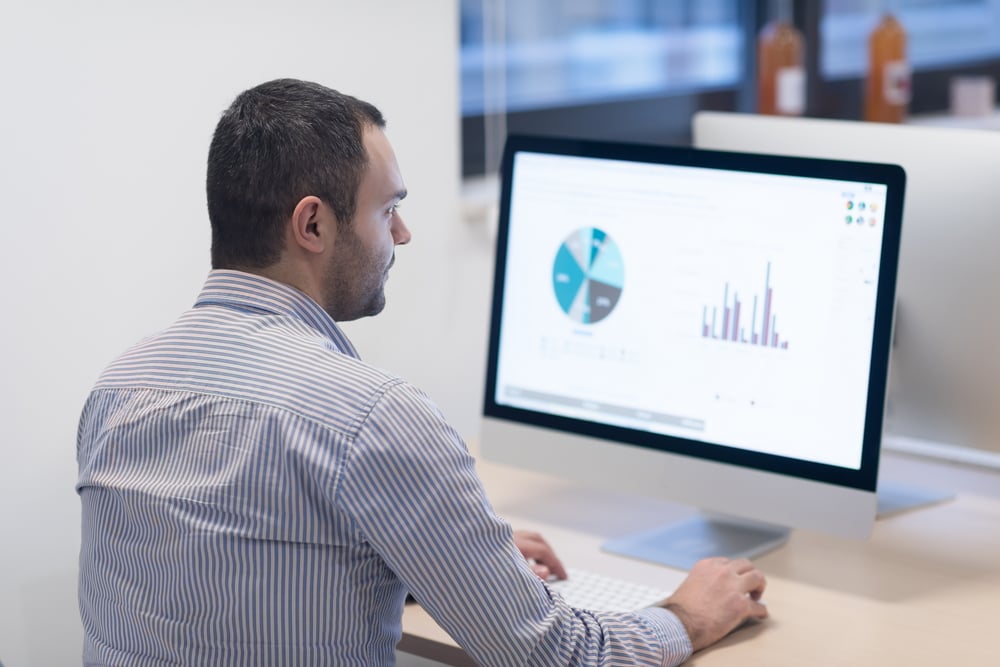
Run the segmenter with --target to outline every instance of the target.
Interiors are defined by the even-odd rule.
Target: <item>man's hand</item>
[[[567,579],[567,574],[561,562],[553,550],[540,534],[530,531],[514,530],[514,539],[516,546],[528,561],[536,575],[543,580],[547,580],[552,575],[559,579]]]
[[[764,575],[747,560],[731,560],[724,558],[707,558],[696,563],[685,580],[664,604],[666,608],[675,613],[686,628],[694,650],[699,650],[714,643],[746,621],[764,619],[768,614],[767,608],[759,601],[767,584]]]

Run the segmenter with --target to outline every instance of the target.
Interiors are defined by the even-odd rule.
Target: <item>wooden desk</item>
[[[883,474],[899,473],[908,483],[916,473],[925,483],[945,486],[972,473],[974,493],[962,493],[953,501],[899,515],[877,522],[871,540],[860,542],[795,531],[788,545],[755,561],[770,579],[765,596],[772,619],[736,632],[717,645],[697,654],[686,664],[701,667],[732,665],[769,667],[815,665],[1000,666],[997,632],[1000,628],[1000,475],[951,471],[947,466],[916,463],[898,457],[884,456]],[[600,552],[605,538],[647,528],[691,512],[668,503],[584,489],[552,478],[482,462],[479,469],[496,510],[518,527],[541,530],[568,565],[672,589],[685,573]],[[403,637],[398,649],[456,666],[474,664],[419,606],[409,605],[403,616]]]

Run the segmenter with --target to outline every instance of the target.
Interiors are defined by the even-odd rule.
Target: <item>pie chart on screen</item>
[[[624,286],[624,265],[621,253],[613,239],[600,229],[592,227],[584,227],[573,232],[564,240],[557,251],[553,266],[553,286],[557,302],[565,314],[576,322],[587,325],[597,323],[609,316],[616,307]]]

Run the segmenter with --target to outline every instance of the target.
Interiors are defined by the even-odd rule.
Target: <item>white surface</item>
[[[987,114],[974,116],[961,116],[949,114],[931,114],[911,116],[906,122],[911,125],[963,129],[986,130],[1000,130],[1000,109]]]
[[[415,3],[404,0],[262,3],[233,1],[156,3],[11,0],[5,3],[0,28],[0,76],[4,83],[0,178],[5,223],[0,227],[3,378],[0,456],[0,657],[8,667],[79,664],[81,633],[76,604],[76,562],[79,546],[79,503],[74,491],[76,422],[86,393],[101,368],[125,347],[169,322],[192,302],[209,267],[209,231],[204,200],[205,162],[211,133],[220,113],[242,89],[283,75],[315,80],[376,103],[383,111],[410,194],[402,211],[415,236],[411,245],[400,250],[389,282],[387,311],[379,318],[349,328],[364,356],[415,381],[430,393],[467,434],[476,425],[485,325],[485,294],[489,262],[482,243],[460,221],[457,111],[457,1]],[[428,360],[444,358],[443,368]]]
[[[987,469],[1000,471],[1000,453],[981,450],[940,442],[889,434],[884,434],[882,443],[883,451],[887,449],[928,459],[939,460]]]

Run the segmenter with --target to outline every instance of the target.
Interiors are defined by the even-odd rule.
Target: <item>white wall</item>
[[[0,659],[9,667],[78,664],[81,632],[76,609],[76,562],[79,540],[79,502],[74,492],[76,420],[87,390],[104,364],[135,340],[159,328],[191,304],[208,268],[209,229],[204,204],[204,164],[211,133],[220,112],[244,88],[279,75],[311,79],[371,101],[383,109],[410,194],[402,210],[415,236],[410,246],[399,250],[389,286],[389,306],[381,317],[348,327],[363,355],[425,387],[467,436],[476,431],[484,348],[489,243],[460,223],[457,100],[457,0],[347,0],[264,2],[222,0],[143,3],[120,0],[6,0],[0,26],[0,239],[2,385],[0,435]]]

